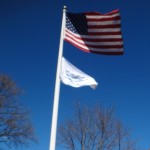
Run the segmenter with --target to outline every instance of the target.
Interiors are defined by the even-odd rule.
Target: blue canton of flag
[[[73,32],[73,33],[80,34],[87,34],[87,29],[88,29],[86,16],[82,13],[76,14],[68,13],[66,19],[66,25],[67,29]]]

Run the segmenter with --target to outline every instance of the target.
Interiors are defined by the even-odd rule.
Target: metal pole
[[[60,77],[61,65],[61,61],[63,53],[63,47],[64,39],[64,35],[66,19],[66,6],[64,6],[63,11],[63,17],[62,21],[61,34],[60,39],[59,52],[58,56],[57,69],[56,75],[55,88],[54,96],[53,109],[52,117],[51,132],[50,143],[49,150],[55,150],[56,144],[56,134],[57,128],[58,112],[59,103],[60,87]]]

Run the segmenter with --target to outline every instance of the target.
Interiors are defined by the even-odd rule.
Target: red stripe
[[[97,54],[101,54],[110,55],[121,55],[125,52],[121,51],[115,52],[112,51],[111,53],[111,51],[107,52],[109,51],[105,52],[105,50],[101,51],[97,51],[89,50],[83,48],[77,45],[66,39],[65,40],[73,45],[81,50],[86,51],[84,52],[89,52]]]
[[[120,28],[121,26],[121,24],[116,24],[112,25],[88,25],[88,29],[100,29],[113,28]]]
[[[92,53],[99,54],[112,55],[123,55],[125,53],[123,51],[113,52],[106,52],[102,51],[104,52],[100,51],[89,51]]]
[[[68,37],[74,41],[81,44],[82,45],[86,45],[84,44],[83,44],[76,40],[84,41],[80,38],[75,38],[77,37],[73,38],[68,35],[65,36]]]
[[[70,35],[72,34],[68,35],[68,33],[66,36],[73,40],[75,39],[74,38],[76,39],[88,42],[120,42],[124,40],[121,38],[117,38],[103,39],[93,39],[83,38],[75,37],[74,35],[74,37],[73,39]]]
[[[73,40],[74,40],[74,38],[79,40],[83,40],[87,38],[82,38],[75,36],[72,34],[66,31],[68,34],[65,35]],[[73,36],[75,38],[70,37]]]
[[[118,32],[88,32],[88,35],[121,35],[121,31],[116,31]]]
[[[118,14],[119,13],[119,9],[115,10],[114,10],[110,12],[103,14],[105,15],[109,15]]]
[[[102,39],[97,39],[99,38],[95,39],[83,38],[82,38],[75,36],[73,35],[75,34],[72,34],[66,31],[67,33],[67,35],[65,35],[73,40],[75,40],[70,36],[72,36],[76,39],[89,42],[116,42],[119,41],[117,42],[122,41],[124,40],[121,38],[116,38]]]
[[[73,40],[80,44],[80,45],[89,47],[89,48],[103,48],[103,49],[117,48],[118,49],[118,48],[123,48],[123,45],[114,45],[112,44],[112,45],[107,45],[107,42],[106,45],[92,45],[92,44],[86,44],[86,43],[84,44],[77,41],[76,40]],[[67,41],[70,41],[72,43],[68,38]],[[78,45],[78,44],[75,44],[75,45]],[[72,39],[72,38],[71,38]],[[98,43],[98,42],[97,43]],[[115,44],[115,43],[114,43]]]
[[[92,42],[120,42],[124,40],[121,38],[120,39],[118,38],[114,39],[116,38],[111,39],[113,38],[107,39],[91,39],[83,38],[82,37],[83,41]]]
[[[94,22],[103,21],[111,21],[120,20],[120,16],[114,16],[116,17],[104,18],[98,18],[100,19],[94,18],[96,19],[92,18],[87,18],[88,22],[91,22],[96,21]]]
[[[89,51],[88,50],[83,48],[76,44],[65,38],[65,40],[73,45],[78,48],[86,52],[91,52]]]
[[[87,47],[91,48],[95,48],[106,49],[110,49],[114,48],[115,49],[119,49],[123,48],[123,45],[87,45]],[[85,45],[86,45],[86,44],[85,43]]]
[[[93,16],[99,16],[102,15],[100,16],[105,15],[99,12],[87,12],[83,14],[86,14],[84,15]]]
[[[111,12],[103,14],[99,12],[87,12],[84,14],[91,16],[96,15],[94,16],[99,16],[99,15],[103,16],[107,16],[119,13],[119,12],[118,8],[117,10],[115,10]]]

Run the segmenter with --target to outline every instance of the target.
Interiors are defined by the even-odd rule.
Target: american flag
[[[123,54],[123,40],[121,32],[121,20],[119,10],[115,10],[106,14],[102,14],[98,12],[77,13],[66,13],[66,21],[65,36],[65,40],[69,42],[75,46],[76,47],[87,52],[89,52],[101,54],[115,55],[119,55]]]

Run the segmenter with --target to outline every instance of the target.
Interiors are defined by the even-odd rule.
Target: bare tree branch
[[[74,117],[68,121],[65,121],[64,124],[60,125],[58,130],[58,134],[60,142],[61,143],[67,148],[65,149],[74,150],[125,150],[134,150],[135,146],[132,144],[132,140],[127,140],[129,136],[129,131],[124,128],[121,121],[117,119],[114,113],[114,109],[113,107],[105,108],[101,106],[91,107],[82,106],[78,103],[75,107]]]
[[[29,113],[29,112],[20,102],[18,98],[18,97],[21,93],[21,89],[17,87],[17,86],[13,80],[9,77],[5,75],[0,75],[0,142],[5,144],[10,147],[12,146],[16,146],[28,144],[30,140],[31,141],[36,141],[33,128],[29,118],[30,118]]]

